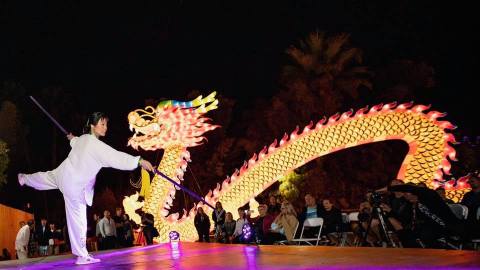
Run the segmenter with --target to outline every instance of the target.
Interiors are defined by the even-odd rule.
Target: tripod
[[[367,238],[369,233],[371,229],[372,221],[375,215],[376,215],[379,220],[380,224],[380,227],[381,235],[384,241],[385,242],[391,247],[398,247],[395,243],[391,238],[388,232],[386,221],[387,223],[386,218],[383,212],[383,211],[378,204],[374,204],[373,209],[372,207],[372,212],[369,219],[367,228],[362,240],[362,245],[366,244]]]

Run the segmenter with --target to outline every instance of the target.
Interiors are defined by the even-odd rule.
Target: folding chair
[[[359,212],[352,212],[348,214],[348,219],[351,223],[353,221],[357,222],[359,221],[358,216],[359,216]]]
[[[277,245],[285,245],[289,243],[289,241],[287,240],[279,240],[281,241],[276,241],[272,244]],[[294,238],[295,236],[297,231],[299,226],[299,225],[298,221],[294,231]]]
[[[338,235],[339,233],[339,246],[345,246],[347,242],[348,236],[351,235],[355,238],[353,233],[350,227],[350,214],[354,214],[355,213],[345,214],[347,213],[342,213],[342,223],[339,229]],[[358,221],[358,212],[355,214],[357,215],[356,218]],[[355,220],[355,216],[352,215],[352,219],[353,217]]]
[[[448,204],[449,207],[456,217],[461,220],[466,220],[468,216],[468,207],[465,206],[461,204]]]
[[[438,241],[446,246],[456,250],[462,249],[463,245],[461,237],[457,236],[450,236],[448,239],[444,237],[441,238],[436,241]],[[461,204],[448,204],[449,207],[454,215],[459,219],[463,221],[467,220],[468,214],[468,207],[465,206]],[[455,242],[459,243],[457,247],[456,245],[451,243],[452,239]]]
[[[302,230],[300,234],[299,238],[296,238],[292,239],[292,242],[296,242],[299,244],[303,242],[305,242],[308,244],[313,246],[314,245],[310,242],[316,242],[315,246],[318,246],[318,244],[321,240],[321,232],[323,225],[323,218],[310,218],[305,220],[302,226]],[[304,238],[304,232],[306,227],[318,227],[317,237],[315,238]]]
[[[348,219],[350,226],[352,226],[351,223],[359,223],[359,218],[358,220],[359,212],[352,212],[348,214]],[[352,231],[352,233],[354,236],[353,242],[352,245],[355,246],[359,246],[361,243],[361,237],[358,236],[355,231]]]

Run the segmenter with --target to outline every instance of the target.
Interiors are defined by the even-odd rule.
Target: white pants
[[[83,191],[74,192],[70,191],[67,193],[63,191],[61,186],[57,185],[55,172],[56,171],[40,172],[25,175],[26,185],[34,188],[38,190],[43,190],[60,189],[64,196],[68,230],[72,252],[75,255],[82,257],[86,257],[88,254],[86,247],[87,221],[86,212],[86,204]]]
[[[28,257],[27,253],[28,254],[29,253],[25,250],[16,250],[18,259],[21,260],[27,259]]]

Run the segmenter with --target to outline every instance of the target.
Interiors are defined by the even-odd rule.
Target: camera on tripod
[[[382,193],[376,191],[372,191],[368,193],[370,194],[368,200],[372,206],[372,212],[370,215],[370,221],[369,219],[368,224],[365,234],[364,232],[362,243],[366,244],[367,236],[371,228],[373,219],[378,219],[379,223],[379,229],[381,233],[382,239],[386,246],[396,247],[396,243],[392,239],[389,234],[389,231],[387,225],[388,219],[385,215],[382,209],[381,205],[385,203],[386,196],[385,198]]]
[[[370,199],[371,204],[375,207],[379,207],[382,202],[383,202],[383,198],[382,194],[379,193],[375,191],[374,190],[371,194]]]

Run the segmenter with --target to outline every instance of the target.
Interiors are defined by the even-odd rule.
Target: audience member
[[[231,212],[227,212],[225,217],[225,221],[223,229],[224,231],[224,242],[227,243],[233,243],[234,238],[233,234],[234,235],[236,225],[236,221],[233,220],[233,216]]]
[[[205,213],[202,207],[198,207],[197,210],[194,220],[195,227],[199,236],[199,242],[210,242],[209,240],[210,222],[209,218]]]
[[[99,224],[100,232],[102,236],[102,241],[104,250],[105,249],[111,249],[115,248],[116,236],[116,230],[115,221],[111,218],[109,210],[105,210],[104,213],[104,217],[100,220]]]
[[[221,202],[216,202],[214,211],[212,213],[212,219],[214,222],[215,238],[217,242],[218,242],[222,241],[221,236],[222,238],[223,226],[223,225],[225,221],[225,217],[226,213],[222,206]]]

